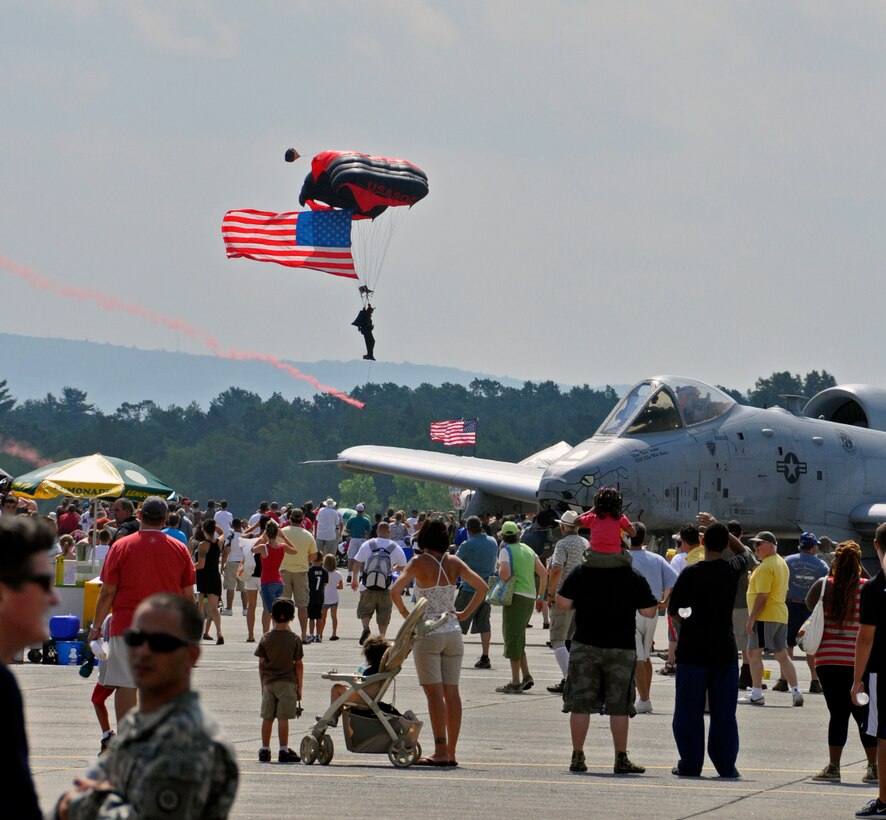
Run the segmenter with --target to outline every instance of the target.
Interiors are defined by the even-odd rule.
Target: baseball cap
[[[578,513],[572,510],[568,510],[563,513],[559,519],[556,519],[556,523],[568,526],[575,526],[579,517],[580,517]]]
[[[767,542],[776,546],[778,543],[776,538],[772,532],[768,531],[761,531],[754,537],[750,539],[752,543]]]
[[[154,520],[165,519],[168,513],[168,506],[165,500],[158,496],[150,496],[142,503],[141,510],[142,517],[146,517],[150,520]]]
[[[799,545],[802,547],[806,547],[820,544],[821,543],[814,533],[810,532],[805,532],[801,534],[799,541]]]
[[[356,506],[356,511],[361,512],[365,511],[365,505],[362,503],[358,503]]]
[[[507,521],[502,524],[499,532],[503,535],[520,535],[520,529],[516,523],[512,521]]]

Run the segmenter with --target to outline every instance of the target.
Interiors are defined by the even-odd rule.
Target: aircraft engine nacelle
[[[886,389],[863,384],[848,384],[829,388],[815,395],[806,405],[803,410],[803,415],[809,417],[857,427],[861,427],[886,432]]]

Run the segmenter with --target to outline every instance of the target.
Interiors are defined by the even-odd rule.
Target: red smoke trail
[[[51,463],[50,460],[44,457],[31,447],[25,444],[8,439],[0,438],[0,451],[16,457],[18,457],[30,462],[39,467]]]
[[[216,358],[231,360],[247,360],[265,362],[295,378],[308,382],[320,392],[329,394],[362,410],[365,404],[334,388],[321,383],[314,377],[304,373],[271,355],[231,349],[223,350],[221,342],[209,333],[179,320],[156,313],[139,305],[121,300],[115,296],[95,290],[71,287],[39,274],[0,255],[0,265],[35,289],[41,290],[79,301],[92,301],[109,311],[123,312],[181,332],[206,344]]]

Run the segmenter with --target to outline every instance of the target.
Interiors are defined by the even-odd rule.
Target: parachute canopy
[[[429,190],[427,176],[418,166],[404,160],[372,156],[350,151],[326,151],[316,155],[311,162],[311,171],[305,179],[299,198],[300,205],[318,209],[328,206],[353,210],[356,216],[375,218],[389,207],[411,206],[426,196]]]

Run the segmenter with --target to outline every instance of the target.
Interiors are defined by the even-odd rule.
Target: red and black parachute
[[[408,161],[374,156],[348,151],[323,151],[313,158],[310,172],[305,179],[299,198],[300,205],[321,209],[326,206],[353,210],[355,215],[373,219],[390,207],[411,206],[426,196],[429,190],[427,176],[423,170]]]

